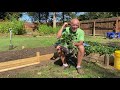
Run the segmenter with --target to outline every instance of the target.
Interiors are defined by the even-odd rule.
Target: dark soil
[[[29,49],[17,50],[13,51],[12,49],[12,51],[8,51],[0,52],[0,62],[3,62],[7,61],[20,59],[32,57],[36,56],[36,52],[40,52],[40,55],[43,55],[53,53],[55,52],[55,48],[52,46],[48,46],[50,47],[42,47]]]

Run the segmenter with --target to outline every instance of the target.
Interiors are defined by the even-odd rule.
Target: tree
[[[7,20],[11,20],[9,21],[15,20],[19,20],[20,17],[22,17],[22,12],[0,12],[0,19]]]
[[[79,12],[62,12],[62,15],[59,17],[62,19],[60,19],[63,23],[66,22],[70,21],[71,18],[76,18],[77,17],[77,13]],[[62,17],[61,18],[61,16],[62,16]]]
[[[49,16],[49,12],[27,12],[30,17],[32,18],[32,22],[37,21],[40,23],[45,22],[43,21],[47,22]]]
[[[83,15],[81,15],[78,17],[84,20],[89,20],[101,18],[107,18],[116,17],[120,16],[120,12],[87,12]]]
[[[0,19],[4,19],[6,15],[6,12],[0,12]]]
[[[63,12],[62,11],[62,16],[63,22],[64,24],[64,20],[65,16],[64,18],[65,13]]]
[[[20,17],[22,17],[22,12],[7,12],[6,15],[5,19],[8,20],[12,21],[15,20],[19,20]]]
[[[53,28],[56,28],[56,12],[53,12]]]
[[[111,12],[113,16],[117,16],[116,17],[120,16],[120,12]]]

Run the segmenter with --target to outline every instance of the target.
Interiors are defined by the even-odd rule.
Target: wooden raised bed
[[[54,55],[52,54],[40,55],[40,53],[38,52],[36,52],[36,56],[34,57],[21,59],[10,61],[4,62],[0,62],[0,72],[11,70],[19,68],[28,66],[38,64],[42,61],[46,60],[50,60],[50,58]]]

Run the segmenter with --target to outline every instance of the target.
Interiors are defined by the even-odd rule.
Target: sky
[[[19,19],[23,21],[31,22],[31,18],[26,14],[28,13],[23,13],[23,16]]]
[[[31,18],[26,14],[28,13],[23,13],[23,16],[19,19],[23,21],[31,22]],[[84,14],[84,12],[83,12],[81,12],[77,15]]]

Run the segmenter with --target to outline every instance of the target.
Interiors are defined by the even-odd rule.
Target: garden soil
[[[0,52],[0,62],[4,62],[14,60],[26,58],[35,57],[36,56],[36,52],[40,52],[40,55],[50,54],[55,52],[55,48],[52,46],[48,46],[50,47],[45,47],[31,48],[19,50],[13,50]]]

